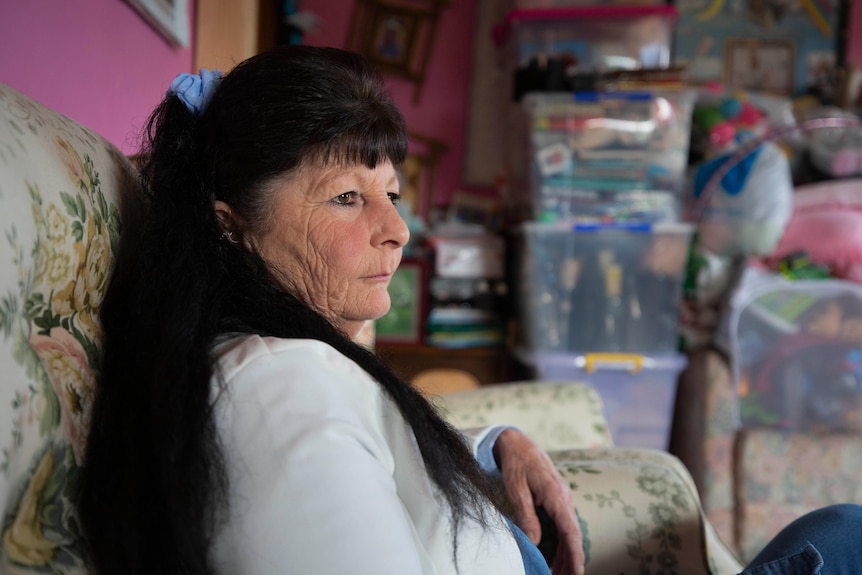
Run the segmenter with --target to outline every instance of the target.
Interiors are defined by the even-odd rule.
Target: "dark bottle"
[[[604,310],[604,331],[605,351],[621,351],[623,347],[625,334],[625,307],[622,295],[623,279],[623,271],[620,265],[614,263],[607,266],[604,270],[605,303]]]
[[[606,351],[605,318],[606,297],[605,282],[605,268],[613,262],[613,252],[602,251],[595,255],[584,258],[579,281],[575,289],[572,293],[572,308],[570,334],[570,351],[584,353]]]

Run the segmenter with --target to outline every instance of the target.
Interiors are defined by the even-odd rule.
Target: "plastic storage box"
[[[529,93],[522,102],[527,139],[526,151],[529,155],[530,183],[534,217],[541,220],[650,221],[678,221],[681,210],[689,148],[691,122],[695,93],[688,90],[566,93]]]
[[[507,47],[511,70],[527,65],[532,58],[543,58],[562,55],[575,57],[579,70],[634,69],[644,67],[664,68],[670,65],[674,25],[678,15],[674,6],[633,6],[604,5],[596,6],[516,9],[509,12],[497,33],[499,41],[504,41]]]
[[[618,352],[642,354],[674,354],[678,348],[678,317],[683,285],[684,271],[693,225],[684,223],[674,223],[607,226],[571,225],[555,223],[528,222],[522,225],[516,267],[520,276],[512,283],[518,290],[517,300],[523,333],[523,347],[530,352]]]
[[[686,367],[686,357],[680,354],[646,356],[632,355],[538,353],[524,359],[526,363],[532,363],[538,378],[546,380],[565,380],[582,382],[591,385],[602,397],[611,435],[617,446],[650,448],[664,450],[668,449],[679,373]]]
[[[750,269],[744,275],[731,301],[719,342],[729,349],[739,396],[739,418],[743,427],[766,427],[797,431],[818,432],[839,431],[862,432],[862,286],[855,282],[825,279],[792,281],[778,275]]]

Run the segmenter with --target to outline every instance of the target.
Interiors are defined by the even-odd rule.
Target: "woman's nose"
[[[381,209],[378,215],[380,224],[379,229],[379,244],[393,244],[393,247],[403,247],[408,241],[410,237],[409,229],[405,221],[394,204],[390,203]]]

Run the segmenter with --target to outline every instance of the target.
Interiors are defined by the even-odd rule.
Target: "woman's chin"
[[[376,320],[382,317],[388,313],[391,307],[391,301],[388,292],[384,292],[380,297],[375,299],[375,301],[369,302],[369,304],[365,318],[369,320]]]

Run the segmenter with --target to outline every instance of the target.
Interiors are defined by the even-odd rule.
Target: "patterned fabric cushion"
[[[547,451],[576,448],[607,447],[613,445],[603,412],[603,404],[597,392],[587,385],[568,382],[515,382],[483,386],[479,389],[436,396],[431,399],[455,427],[466,428],[497,424],[516,425]]]
[[[737,460],[734,480],[738,496],[737,523],[742,544],[740,555],[749,560],[786,525],[803,514],[828,504],[862,501],[862,450],[859,437],[845,434],[812,435],[783,433],[779,431],[760,429],[741,431],[737,447]]]
[[[0,242],[0,503],[0,573],[83,573],[83,553],[73,506],[77,474],[85,456],[84,449],[100,355],[99,307],[118,242],[120,223],[118,200],[122,192],[135,190],[134,172],[124,156],[103,139],[69,119],[51,111],[10,88],[0,85],[0,227],[4,238]]]
[[[551,457],[573,491],[584,538],[588,573],[657,574],[661,573],[731,575],[739,573],[742,567],[730,551],[720,540],[705,519],[693,481],[685,468],[677,458],[665,452],[643,449],[570,450],[551,453]]]

